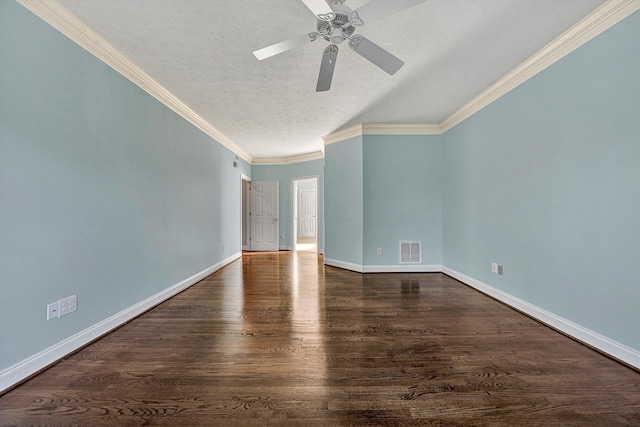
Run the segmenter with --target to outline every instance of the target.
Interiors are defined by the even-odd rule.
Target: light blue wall
[[[325,189],[324,193],[325,207],[325,258],[359,265],[363,265],[363,137],[359,136],[344,141],[329,145],[325,147]]]
[[[440,135],[364,135],[327,146],[325,152],[325,194],[326,258],[361,266],[398,265],[398,245],[400,240],[419,240],[423,242],[422,264],[440,265],[442,260],[442,145]],[[377,248],[382,248],[382,255],[377,255]]]
[[[442,147],[440,135],[364,135],[363,151],[364,179],[364,235],[363,256],[365,265],[398,265],[398,246],[400,240],[418,240],[422,242],[422,264],[440,265],[442,261]],[[377,248],[382,248],[382,255],[377,255]]]
[[[397,264],[397,239],[423,235],[425,264],[442,264],[634,348],[640,348],[640,136],[640,14],[633,15],[440,137],[426,137],[364,136],[326,146],[324,177],[322,160],[284,166],[251,166],[241,160],[241,169],[233,169],[233,154],[14,2],[0,0],[0,314],[0,369],[10,366],[240,251],[240,171],[256,180],[279,180],[283,245],[291,245],[290,178],[320,174],[324,197],[325,257],[361,265]],[[50,322],[45,321],[45,304],[72,294],[78,294],[79,312]],[[504,277],[490,273],[491,261],[505,265]],[[374,255],[376,247],[383,247],[383,256]]]
[[[233,168],[233,154],[13,1],[0,1],[0,369],[6,368],[225,259],[240,251],[240,172],[251,175],[250,165],[243,161],[239,169]],[[59,319],[46,321],[46,304],[73,294],[78,296],[78,312]]]
[[[640,12],[629,17],[443,135],[444,163],[444,264],[449,267],[636,349],[640,347]],[[490,262],[504,264],[504,277],[491,274]]]
[[[315,160],[286,165],[255,165],[252,169],[252,180],[257,181],[279,181],[279,192],[280,246],[292,247],[292,204],[291,197],[292,179],[297,178],[313,176],[318,176],[318,250],[322,251],[324,247],[324,220],[323,211],[324,201],[323,196],[324,174],[324,159]]]

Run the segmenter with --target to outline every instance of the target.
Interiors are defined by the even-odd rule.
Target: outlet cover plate
[[[59,305],[59,317],[67,315],[77,310],[77,294],[72,296],[61,299],[58,301]]]

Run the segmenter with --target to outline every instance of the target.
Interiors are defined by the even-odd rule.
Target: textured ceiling
[[[403,60],[406,65],[391,77],[341,44],[330,92],[316,93],[315,88],[322,52],[328,43],[321,40],[259,62],[252,54],[254,50],[315,30],[316,19],[300,0],[60,0],[61,3],[206,120],[255,158],[286,157],[322,151],[322,137],[347,126],[360,123],[439,124],[485,89],[572,26],[601,4],[605,0],[433,0],[362,27],[357,31]],[[347,0],[345,4],[355,10],[367,0]]]

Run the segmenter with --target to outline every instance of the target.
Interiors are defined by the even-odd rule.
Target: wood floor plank
[[[640,374],[441,274],[360,274],[322,265],[322,258],[310,253],[279,252],[249,254],[66,359],[22,385],[0,397],[0,425],[179,426],[245,425],[250,426],[420,425],[447,426],[640,426]]]

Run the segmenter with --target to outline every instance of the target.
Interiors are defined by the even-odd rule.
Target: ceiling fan
[[[402,61],[381,47],[362,36],[354,33],[356,28],[425,2],[427,0],[372,0],[356,10],[352,10],[344,4],[345,0],[301,0],[312,12],[317,18],[317,31],[306,34],[257,50],[253,52],[257,59],[262,60],[298,47],[322,38],[330,43],[323,53],[316,91],[326,91],[330,89],[338,52],[338,45],[344,41],[348,40],[348,47],[392,76],[404,65]]]

